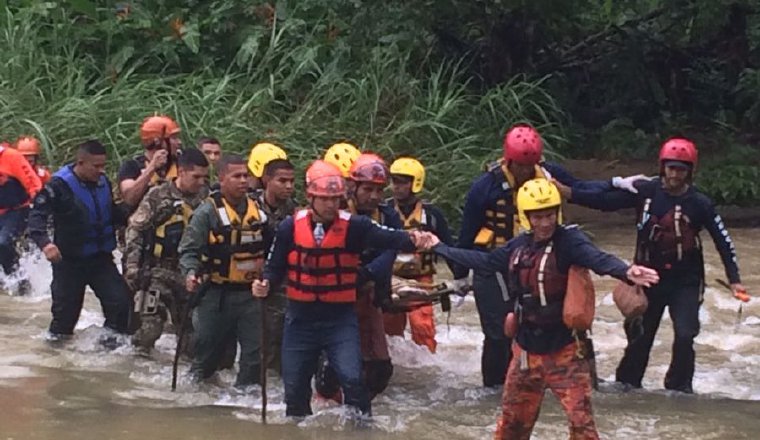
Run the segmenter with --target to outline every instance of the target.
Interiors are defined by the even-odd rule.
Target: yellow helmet
[[[557,187],[550,181],[544,178],[536,178],[526,182],[519,188],[516,201],[520,225],[524,230],[531,231],[531,226],[526,214],[527,212],[557,207],[558,209],[558,223],[561,223],[561,211],[560,209],[562,201],[560,193]]]
[[[348,178],[350,169],[353,163],[361,154],[360,150],[352,144],[346,143],[336,143],[327,150],[324,156],[324,161],[336,165],[341,171],[344,178]]]
[[[283,149],[273,144],[264,142],[265,143],[259,143],[253,146],[250,152],[248,160],[248,166],[249,170],[255,177],[260,178],[264,175],[264,169],[269,162],[279,159],[287,159],[287,154]]]
[[[411,191],[416,194],[422,191],[425,178],[425,168],[417,159],[409,157],[403,157],[395,160],[390,167],[390,175],[401,175],[413,177]]]

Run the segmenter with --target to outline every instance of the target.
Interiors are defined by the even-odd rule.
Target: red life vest
[[[643,251],[638,257],[640,263],[647,264],[660,269],[669,269],[673,263],[679,262],[693,252],[702,250],[698,235],[698,230],[692,226],[688,216],[683,213],[681,205],[676,204],[660,218],[650,214],[651,198],[647,198],[644,203],[640,219],[640,223],[647,239]]]
[[[513,254],[510,260],[509,269],[510,291],[517,292],[517,300],[522,307],[521,322],[529,322],[542,326],[551,326],[563,323],[563,305],[567,287],[567,275],[560,272],[557,265],[553,242],[549,242],[543,247],[534,248],[530,245],[519,248]]]
[[[359,253],[346,251],[346,243],[350,214],[343,210],[326,231],[321,244],[317,245],[313,233],[313,227],[310,210],[299,210],[294,217],[294,248],[288,255],[288,279],[286,291],[288,299],[296,301],[307,302],[321,301],[332,303],[352,303],[356,301],[357,276],[360,263]]]

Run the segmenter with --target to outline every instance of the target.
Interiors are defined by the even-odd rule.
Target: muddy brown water
[[[373,421],[359,424],[338,407],[316,402],[316,415],[298,423],[284,418],[281,382],[272,377],[269,394],[269,425],[260,424],[261,399],[258,389],[243,394],[230,388],[235,376],[225,371],[213,385],[193,386],[182,377],[176,393],[169,391],[174,338],[165,334],[151,358],[138,357],[126,346],[108,353],[97,345],[102,320],[96,299],[89,294],[75,337],[65,348],[50,348],[42,339],[49,320],[50,267],[37,256],[25,256],[21,267],[31,274],[33,293],[27,297],[0,296],[0,439],[126,439],[331,439],[482,439],[491,437],[499,407],[499,392],[480,388],[479,364],[481,335],[472,299],[452,312],[447,328],[445,315],[437,311],[439,352],[434,355],[402,338],[390,338],[396,371],[389,389],[375,401]],[[685,396],[662,391],[662,380],[669,361],[672,334],[669,318],[664,318],[644,383],[647,390],[625,393],[606,383],[594,396],[594,410],[601,437],[613,439],[760,439],[760,298],[744,306],[741,321],[737,322],[738,303],[711,280],[726,277],[708,237],[707,244],[708,285],[701,314],[702,331],[697,340],[696,396]],[[598,305],[594,333],[600,377],[611,381],[625,345],[620,316],[611,301],[612,280],[596,278]],[[760,295],[760,252],[754,248],[760,240],[760,229],[732,229],[745,283],[752,293]],[[632,228],[597,225],[586,228],[601,247],[623,257],[631,255]],[[566,422],[553,396],[547,395],[533,438],[542,439],[566,438]]]

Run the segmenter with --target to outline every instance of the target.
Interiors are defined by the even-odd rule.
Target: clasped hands
[[[410,239],[414,244],[417,249],[421,251],[427,251],[431,249],[435,246],[440,243],[440,239],[432,232],[420,231],[410,231],[409,233]]]

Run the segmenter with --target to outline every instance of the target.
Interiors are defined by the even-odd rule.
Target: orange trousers
[[[498,421],[495,436],[495,440],[529,440],[539,413],[545,390],[548,387],[559,401],[568,418],[570,431],[569,440],[599,440],[596,429],[591,406],[591,384],[590,365],[587,359],[581,359],[576,356],[577,345],[574,341],[556,352],[542,355],[526,353],[516,342],[512,345],[513,357],[508,369],[502,400],[502,414]]]
[[[431,353],[436,353],[437,343],[435,337],[436,331],[435,326],[433,306],[429,304],[419,307],[407,313],[383,313],[385,333],[391,336],[404,336],[404,332],[408,318],[411,329],[412,339],[416,344],[427,347]],[[423,276],[416,279],[416,281],[424,283],[433,283],[433,276]]]

